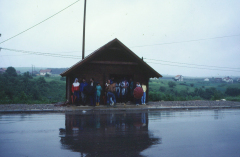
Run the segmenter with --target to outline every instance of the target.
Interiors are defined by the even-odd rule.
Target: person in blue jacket
[[[80,85],[80,90],[82,102],[83,105],[87,104],[86,103],[86,94],[84,92],[84,86],[85,88],[88,84],[85,79],[84,77],[82,80],[82,83]]]

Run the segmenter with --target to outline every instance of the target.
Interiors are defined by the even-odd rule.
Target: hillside
[[[206,82],[198,80],[190,79],[183,82],[176,82],[170,79],[166,80],[167,79],[160,79],[158,80],[150,80],[149,85],[149,96],[150,100],[158,101],[161,100],[172,100],[170,101],[177,100],[196,100],[201,99],[208,100],[225,99],[223,98],[230,100],[240,101],[240,92],[237,97],[233,94],[227,95],[226,92],[228,90],[236,89],[240,91],[240,83],[236,83],[230,84],[226,83]],[[174,84],[171,88],[169,84],[173,83]]]
[[[63,72],[69,68],[56,68],[42,67],[34,67],[33,70],[34,71],[40,72],[38,71],[46,69],[51,69],[52,70],[52,74],[59,74]],[[32,67],[15,67],[16,71],[20,71],[22,74],[26,72],[27,72],[31,73],[32,71]]]

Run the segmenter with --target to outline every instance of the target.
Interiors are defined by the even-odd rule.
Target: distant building
[[[19,76],[21,73],[20,71],[16,71],[16,72]]]
[[[40,73],[36,71],[33,71],[32,74],[34,75],[38,75]]]
[[[214,81],[217,82],[222,82],[223,81],[222,78],[214,78]]]
[[[238,77],[237,82],[240,82],[240,78],[239,79]]]
[[[178,75],[174,77],[174,80],[177,81],[183,81],[183,76],[182,75]]]
[[[51,69],[48,69],[44,70],[40,70],[40,72],[39,72],[41,76],[45,76],[47,74],[51,75],[52,70]]]
[[[209,78],[205,78],[204,81],[209,81]]]
[[[0,74],[6,73],[4,72],[8,69],[4,68],[0,68]]]
[[[233,79],[228,76],[224,78],[221,80],[228,83],[233,83]]]

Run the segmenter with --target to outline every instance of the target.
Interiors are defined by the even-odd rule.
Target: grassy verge
[[[225,83],[206,82],[197,80],[188,80],[181,82],[176,82],[171,80],[167,80],[162,79],[158,80],[150,80],[149,85],[149,99],[152,101],[162,101],[160,100],[169,101],[176,101],[197,100],[213,100],[224,99],[229,98],[226,100],[233,101],[239,101],[239,97],[232,96],[228,95],[225,94],[226,90],[227,89],[232,88],[239,89],[240,91],[240,84],[238,83],[231,84]]]

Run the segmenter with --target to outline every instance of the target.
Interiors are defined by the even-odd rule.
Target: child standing
[[[99,106],[101,93],[102,89],[102,87],[101,87],[99,82],[97,82],[96,91],[96,106]]]
[[[146,105],[146,95],[147,87],[144,83],[143,85],[142,83],[143,95],[141,99],[141,103],[144,105]]]

